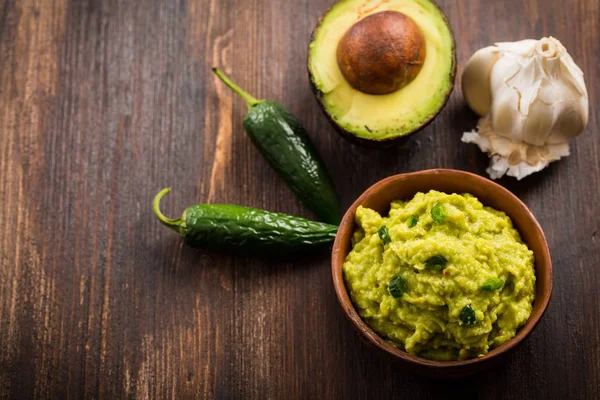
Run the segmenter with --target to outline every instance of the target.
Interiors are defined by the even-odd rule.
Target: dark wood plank
[[[547,235],[555,266],[555,291],[548,312],[535,332],[503,365],[469,380],[447,382],[423,378],[401,370],[361,343],[344,317],[333,292],[327,255],[275,262],[192,251],[156,222],[149,206],[153,195],[165,185],[175,189],[163,206],[170,216],[195,202],[236,203],[311,217],[256,151],[244,133],[241,122],[246,106],[218,83],[209,68],[218,64],[254,95],[284,102],[305,124],[331,172],[345,207],[372,183],[391,174],[437,167],[455,168],[485,174],[486,156],[459,141],[462,132],[476,126],[476,117],[465,107],[459,87],[438,119],[402,149],[372,150],[355,147],[337,136],[321,114],[311,94],[305,70],[307,40],[319,16],[334,2],[330,0],[177,0],[168,1],[0,0],[0,381],[0,398],[382,398],[407,397],[425,399],[456,395],[481,398],[594,399],[600,392],[600,279],[594,271],[600,260],[600,138],[598,128],[600,6],[596,0],[439,1],[453,25],[461,67],[474,50],[494,42],[549,35],[558,36],[585,72],[592,105],[589,128],[572,146],[572,156],[521,182],[505,178],[500,182],[523,199],[537,216]]]

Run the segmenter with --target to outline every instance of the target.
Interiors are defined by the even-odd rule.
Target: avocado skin
[[[351,132],[339,126],[329,113],[327,112],[322,100],[323,93],[318,88],[310,71],[310,51],[308,52],[307,63],[307,70],[311,89],[323,113],[339,134],[351,143],[365,147],[376,148],[387,148],[396,146],[400,146],[408,142],[411,136],[427,127],[445,107],[454,89],[455,83],[457,65],[456,54],[456,43],[454,33],[450,24],[445,14],[436,2],[430,1],[440,12],[452,36],[452,44],[453,66],[450,78],[451,85],[445,97],[444,103],[440,106],[437,112],[424,121],[421,126],[399,137],[380,140],[374,139],[369,139],[358,137]],[[309,44],[313,43],[324,18],[331,10],[335,5],[334,3],[319,19],[316,26],[312,32]]]
[[[202,204],[188,207],[185,212],[185,225],[181,229],[181,234],[186,244],[192,247],[206,250],[226,252],[243,255],[272,256],[282,256],[290,254],[309,253],[330,244],[334,241],[338,228],[337,226],[288,215],[234,205],[224,205]]]
[[[306,131],[296,118],[283,106],[277,102],[269,100],[264,100],[251,107],[249,111],[244,118],[244,128],[254,144],[261,152],[268,162],[286,182],[301,201],[322,220],[327,223],[336,224],[340,223],[340,210],[339,201],[331,179],[314,146],[310,140]]]

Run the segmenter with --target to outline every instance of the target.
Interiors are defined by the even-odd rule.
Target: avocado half
[[[435,3],[429,0],[340,0],[321,19],[313,33],[308,52],[308,71],[313,92],[326,115],[344,137],[358,144],[369,146],[388,146],[404,142],[408,135],[421,129],[431,122],[446,104],[454,86],[456,63],[454,36],[445,15]]]

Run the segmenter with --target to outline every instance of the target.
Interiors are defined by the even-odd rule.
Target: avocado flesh
[[[429,0],[342,0],[333,6],[324,17],[314,33],[309,49],[309,60],[308,65],[312,82],[317,90],[317,96],[325,111],[341,129],[359,138],[376,141],[384,141],[404,136],[419,129],[432,119],[444,106],[453,87],[455,67],[454,42],[452,33],[445,17],[438,7]],[[347,30],[360,19],[372,14],[388,10],[401,12],[413,20],[420,28],[425,38],[427,55],[421,70],[414,80],[396,92],[385,95],[370,95],[354,89],[344,78],[337,63],[336,52],[338,44]]]

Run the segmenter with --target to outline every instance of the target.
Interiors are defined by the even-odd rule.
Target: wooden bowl
[[[475,373],[498,363],[507,353],[515,348],[537,325],[546,309],[552,293],[552,269],[550,253],[543,231],[535,218],[523,202],[505,188],[489,180],[474,174],[455,170],[435,169],[418,172],[396,175],[378,182],[362,194],[347,211],[341,223],[332,251],[332,271],[335,290],[340,303],[345,314],[368,344],[371,344],[397,359],[401,365],[416,372],[432,376],[445,377],[461,377]],[[375,210],[384,215],[388,214],[391,201],[399,199],[410,199],[418,192],[427,192],[432,189],[448,193],[469,193],[477,197],[483,204],[504,212],[510,217],[523,240],[535,254],[536,294],[531,316],[513,339],[494,349],[484,356],[470,360],[446,362],[429,360],[411,355],[392,346],[379,336],[360,318],[350,299],[343,279],[342,268],[345,259],[351,248],[351,237],[355,229],[355,211],[361,205]]]

